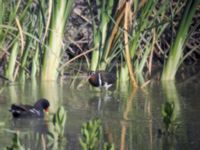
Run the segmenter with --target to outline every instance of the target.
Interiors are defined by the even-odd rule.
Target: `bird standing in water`
[[[102,71],[97,71],[99,72],[93,72],[89,74],[89,82],[92,86],[97,87],[104,87],[106,89],[110,88],[115,82],[116,80],[116,75],[113,73],[106,72]]]
[[[43,98],[41,99],[39,99],[33,106],[29,105],[20,105],[12,104],[10,110],[9,110],[12,114],[14,118],[29,117],[35,117],[40,118],[44,117],[44,111],[48,112],[48,109],[50,105],[48,100]]]

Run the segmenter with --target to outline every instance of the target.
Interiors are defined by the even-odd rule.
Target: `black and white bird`
[[[9,111],[13,114],[11,115],[15,118],[28,117],[37,117],[41,118],[44,117],[44,111],[48,112],[48,109],[50,105],[48,100],[43,98],[41,99],[39,99],[33,106],[29,105],[22,105],[22,104],[20,105],[12,104],[10,109]]]
[[[116,75],[113,73],[101,71],[96,71],[98,72],[91,72],[89,75],[89,82],[92,86],[97,87],[104,87],[106,89],[110,88],[116,81]]]

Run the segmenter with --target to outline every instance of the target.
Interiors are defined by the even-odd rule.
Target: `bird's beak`
[[[45,112],[48,112],[49,108],[47,108],[46,107]]]
[[[49,108],[45,108],[47,109],[44,109],[45,116],[48,116],[49,114]]]
[[[44,110],[44,116],[45,120],[48,120],[49,116],[49,109],[47,108],[45,109]]]

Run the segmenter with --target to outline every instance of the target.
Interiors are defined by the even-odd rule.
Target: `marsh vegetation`
[[[197,118],[200,110],[198,106],[199,88],[200,40],[200,0],[129,0],[74,0],[0,0],[0,79],[1,83],[0,94],[0,105],[2,113],[0,113],[0,139],[0,148],[15,149],[67,149],[103,149],[107,150],[120,149],[163,149],[171,147],[183,149],[198,148],[198,138],[199,132],[195,132],[200,124]],[[31,103],[42,97],[47,98],[51,103],[50,118],[46,120],[29,120],[12,120],[7,109],[12,103]],[[116,82],[112,88],[106,89],[91,87],[88,82],[88,77],[91,72],[99,72],[115,74]]]

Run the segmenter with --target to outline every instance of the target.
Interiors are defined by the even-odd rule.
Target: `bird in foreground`
[[[97,87],[104,87],[106,89],[110,88],[115,82],[116,80],[116,75],[113,73],[106,72],[102,71],[97,71],[99,72],[91,72],[89,75],[89,82],[92,86]]]
[[[33,106],[29,105],[20,105],[12,104],[10,109],[9,111],[13,114],[11,115],[15,118],[28,117],[26,118],[31,117],[35,117],[40,118],[44,117],[44,111],[47,112],[48,112],[48,109],[50,105],[48,100],[43,98],[41,99],[39,99]]]

